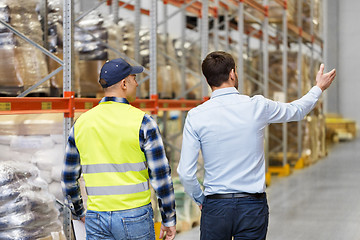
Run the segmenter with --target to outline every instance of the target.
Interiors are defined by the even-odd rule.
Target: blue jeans
[[[235,240],[258,240],[266,239],[269,211],[266,197],[258,198],[251,196],[247,197],[226,199],[213,199],[205,198],[203,205],[201,218],[200,231],[201,231],[200,238],[202,240],[231,240],[233,236]]]
[[[150,203],[149,204],[138,208],[127,210],[105,212],[101,212],[88,210],[86,214],[85,222],[86,234],[87,235],[86,239],[91,240],[99,239],[124,240],[155,240],[155,235],[153,217],[153,211]]]

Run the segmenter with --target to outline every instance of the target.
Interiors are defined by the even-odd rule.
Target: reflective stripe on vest
[[[148,182],[144,182],[139,184],[133,185],[111,186],[101,187],[86,187],[87,193],[89,195],[113,195],[128,194],[140,192],[144,191],[149,190],[149,186]]]
[[[139,163],[133,163],[113,164],[102,164],[86,165],[82,165],[82,172],[85,173],[92,173],[111,172],[118,172],[137,171],[141,171],[147,169],[145,162],[141,162]]]
[[[100,211],[113,211],[129,209],[139,207],[150,203],[150,193],[148,180],[149,178],[147,169],[145,156],[140,147],[139,138],[140,127],[145,113],[138,109],[128,104],[113,102],[103,102],[94,108],[81,115],[75,123],[74,128],[75,142],[79,152],[83,175],[88,196],[87,207],[89,210]]]

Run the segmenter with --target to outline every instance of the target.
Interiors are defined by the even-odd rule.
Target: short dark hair
[[[231,70],[234,69],[235,71],[235,62],[232,56],[228,53],[221,51],[214,51],[207,55],[205,59],[203,60],[202,65],[202,71],[210,87],[218,87],[228,80]]]

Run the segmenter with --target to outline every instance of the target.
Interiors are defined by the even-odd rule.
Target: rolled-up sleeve
[[[81,175],[80,155],[76,146],[74,136],[74,126],[70,132],[68,140],[66,147],[66,151],[65,156],[61,182],[63,193],[65,197],[65,203],[70,209],[75,219],[81,218],[81,217],[85,216],[85,209],[83,205],[83,201],[81,197],[80,187],[78,181]]]

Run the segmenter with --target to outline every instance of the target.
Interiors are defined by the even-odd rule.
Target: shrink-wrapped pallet
[[[120,27],[121,22],[118,24],[113,23],[114,22],[109,20],[105,21],[105,27],[107,28],[108,34],[108,45],[120,52],[122,51],[122,46],[124,45],[123,40],[123,34],[121,26]],[[108,58],[111,59],[115,59],[119,57],[119,56],[116,52],[112,51],[108,51]]]
[[[45,60],[45,56],[37,49],[14,34],[10,33],[6,28],[0,28],[0,49],[1,53],[0,58],[0,70],[2,69],[0,76],[0,87],[2,94],[12,96],[16,95],[24,89],[27,89],[48,75],[48,71]],[[0,17],[17,30],[38,44],[43,46],[42,39],[43,34],[36,10],[37,1],[31,0],[22,0],[16,1],[6,0],[2,0],[0,4]],[[49,95],[50,85],[48,81],[32,91],[32,94],[38,94]]]
[[[15,48],[14,46],[8,45],[10,47],[0,48],[0,94],[7,96],[15,96],[19,94],[23,90],[24,84],[22,77],[17,70],[19,67],[19,63],[16,57]]]
[[[49,192],[53,194],[57,199],[62,200],[63,198],[60,181],[64,153],[63,118],[63,114],[30,114],[26,115],[7,115],[0,118],[1,131],[0,132],[0,150],[2,153],[0,156],[0,162],[5,161],[10,161],[23,162],[24,164],[31,163],[40,170],[40,175],[49,185]]]
[[[103,43],[103,42],[107,43],[108,35],[107,29],[103,27],[104,19],[101,14],[95,11],[91,11],[87,16],[80,20],[78,24],[80,28],[75,28],[74,41],[74,46],[75,50],[79,53],[79,60],[104,60],[108,59],[107,51],[107,47]]]
[[[157,38],[158,43],[157,52],[157,93],[160,98],[165,98],[165,99],[178,97],[181,91],[180,83],[182,85],[180,78],[180,71],[179,66],[172,61],[177,59],[173,43],[173,39],[170,38],[163,35],[158,35]],[[141,40],[140,45],[140,53],[141,63],[144,67],[149,68],[150,66],[149,59],[150,61],[149,40],[150,40],[149,36],[145,35]],[[140,86],[140,94],[142,98],[149,96],[149,91],[150,85],[149,81],[147,81]],[[140,79],[147,77],[147,74],[144,73],[139,76]],[[165,54],[169,56],[172,60],[168,59]]]
[[[313,12],[313,17],[311,17],[311,1],[307,0],[302,2],[300,13],[299,11],[298,0],[287,0],[287,6],[286,13],[288,22],[297,26],[301,26],[304,31],[310,34],[311,32],[311,25],[313,25],[314,32],[317,36],[321,36],[323,25],[322,0],[313,0],[313,6],[312,4]],[[273,0],[269,0],[268,4],[269,18],[269,23],[276,23],[281,24],[283,19],[284,9],[277,1]],[[250,23],[261,21],[264,19],[264,14],[257,10],[253,7],[246,4],[244,6],[244,11],[250,14],[244,14],[245,22]],[[264,1],[257,0],[260,5]],[[299,14],[301,14],[300,19],[301,19],[299,23]]]
[[[38,44],[43,45],[42,37],[43,33],[40,23],[38,19],[38,15],[36,9],[38,1],[34,0],[2,0],[2,3],[9,8],[10,16],[10,22],[11,26]],[[26,43],[19,41],[19,46],[22,46]]]
[[[98,81],[99,81],[99,75],[102,67],[105,62],[105,60],[80,60],[79,63],[80,88],[81,96],[92,97],[96,97],[98,94],[103,92],[102,88]]]
[[[62,226],[59,220],[59,212],[55,206],[55,198],[47,190],[47,183],[39,177],[39,170],[31,164],[25,164],[22,162],[12,162],[0,162],[0,238],[5,240],[22,239],[35,239],[49,236],[52,232],[57,233],[61,232]]]
[[[74,72],[74,78],[72,79],[73,87],[74,85],[74,90],[76,95],[79,96],[81,95],[80,86],[80,74],[79,58],[78,54],[75,54],[74,65],[73,64]],[[51,78],[50,81],[51,87],[57,90],[59,92],[55,94],[58,95],[62,93],[63,87],[63,70],[61,70],[61,71]],[[53,72],[54,71],[61,66],[59,63],[54,60],[50,58],[48,58],[48,66],[49,72]],[[62,49],[58,49],[58,51],[54,53],[53,54],[62,60],[63,58],[63,54]]]
[[[281,23],[282,21],[284,9],[279,3],[273,0],[269,0],[268,4],[269,18],[269,22],[272,23]],[[245,22],[251,23],[261,21],[263,21],[264,17],[264,14],[257,10],[253,7],[246,4],[244,6],[244,10],[250,15],[246,14],[245,13],[244,18]],[[287,16],[287,20],[290,22],[294,22],[294,13],[295,9],[293,4],[295,0],[288,0],[287,3],[287,10],[286,12]],[[261,0],[257,0],[258,3],[262,5],[262,1]]]
[[[34,47],[29,45],[24,45],[22,46],[16,47],[16,58],[18,63],[17,68],[17,74],[23,79],[24,85],[24,89],[28,89],[44,78],[48,75],[48,70],[44,54],[38,50]],[[45,95],[43,96],[48,96],[50,92],[50,82],[46,81],[34,90],[33,89],[32,93],[40,93]]]

